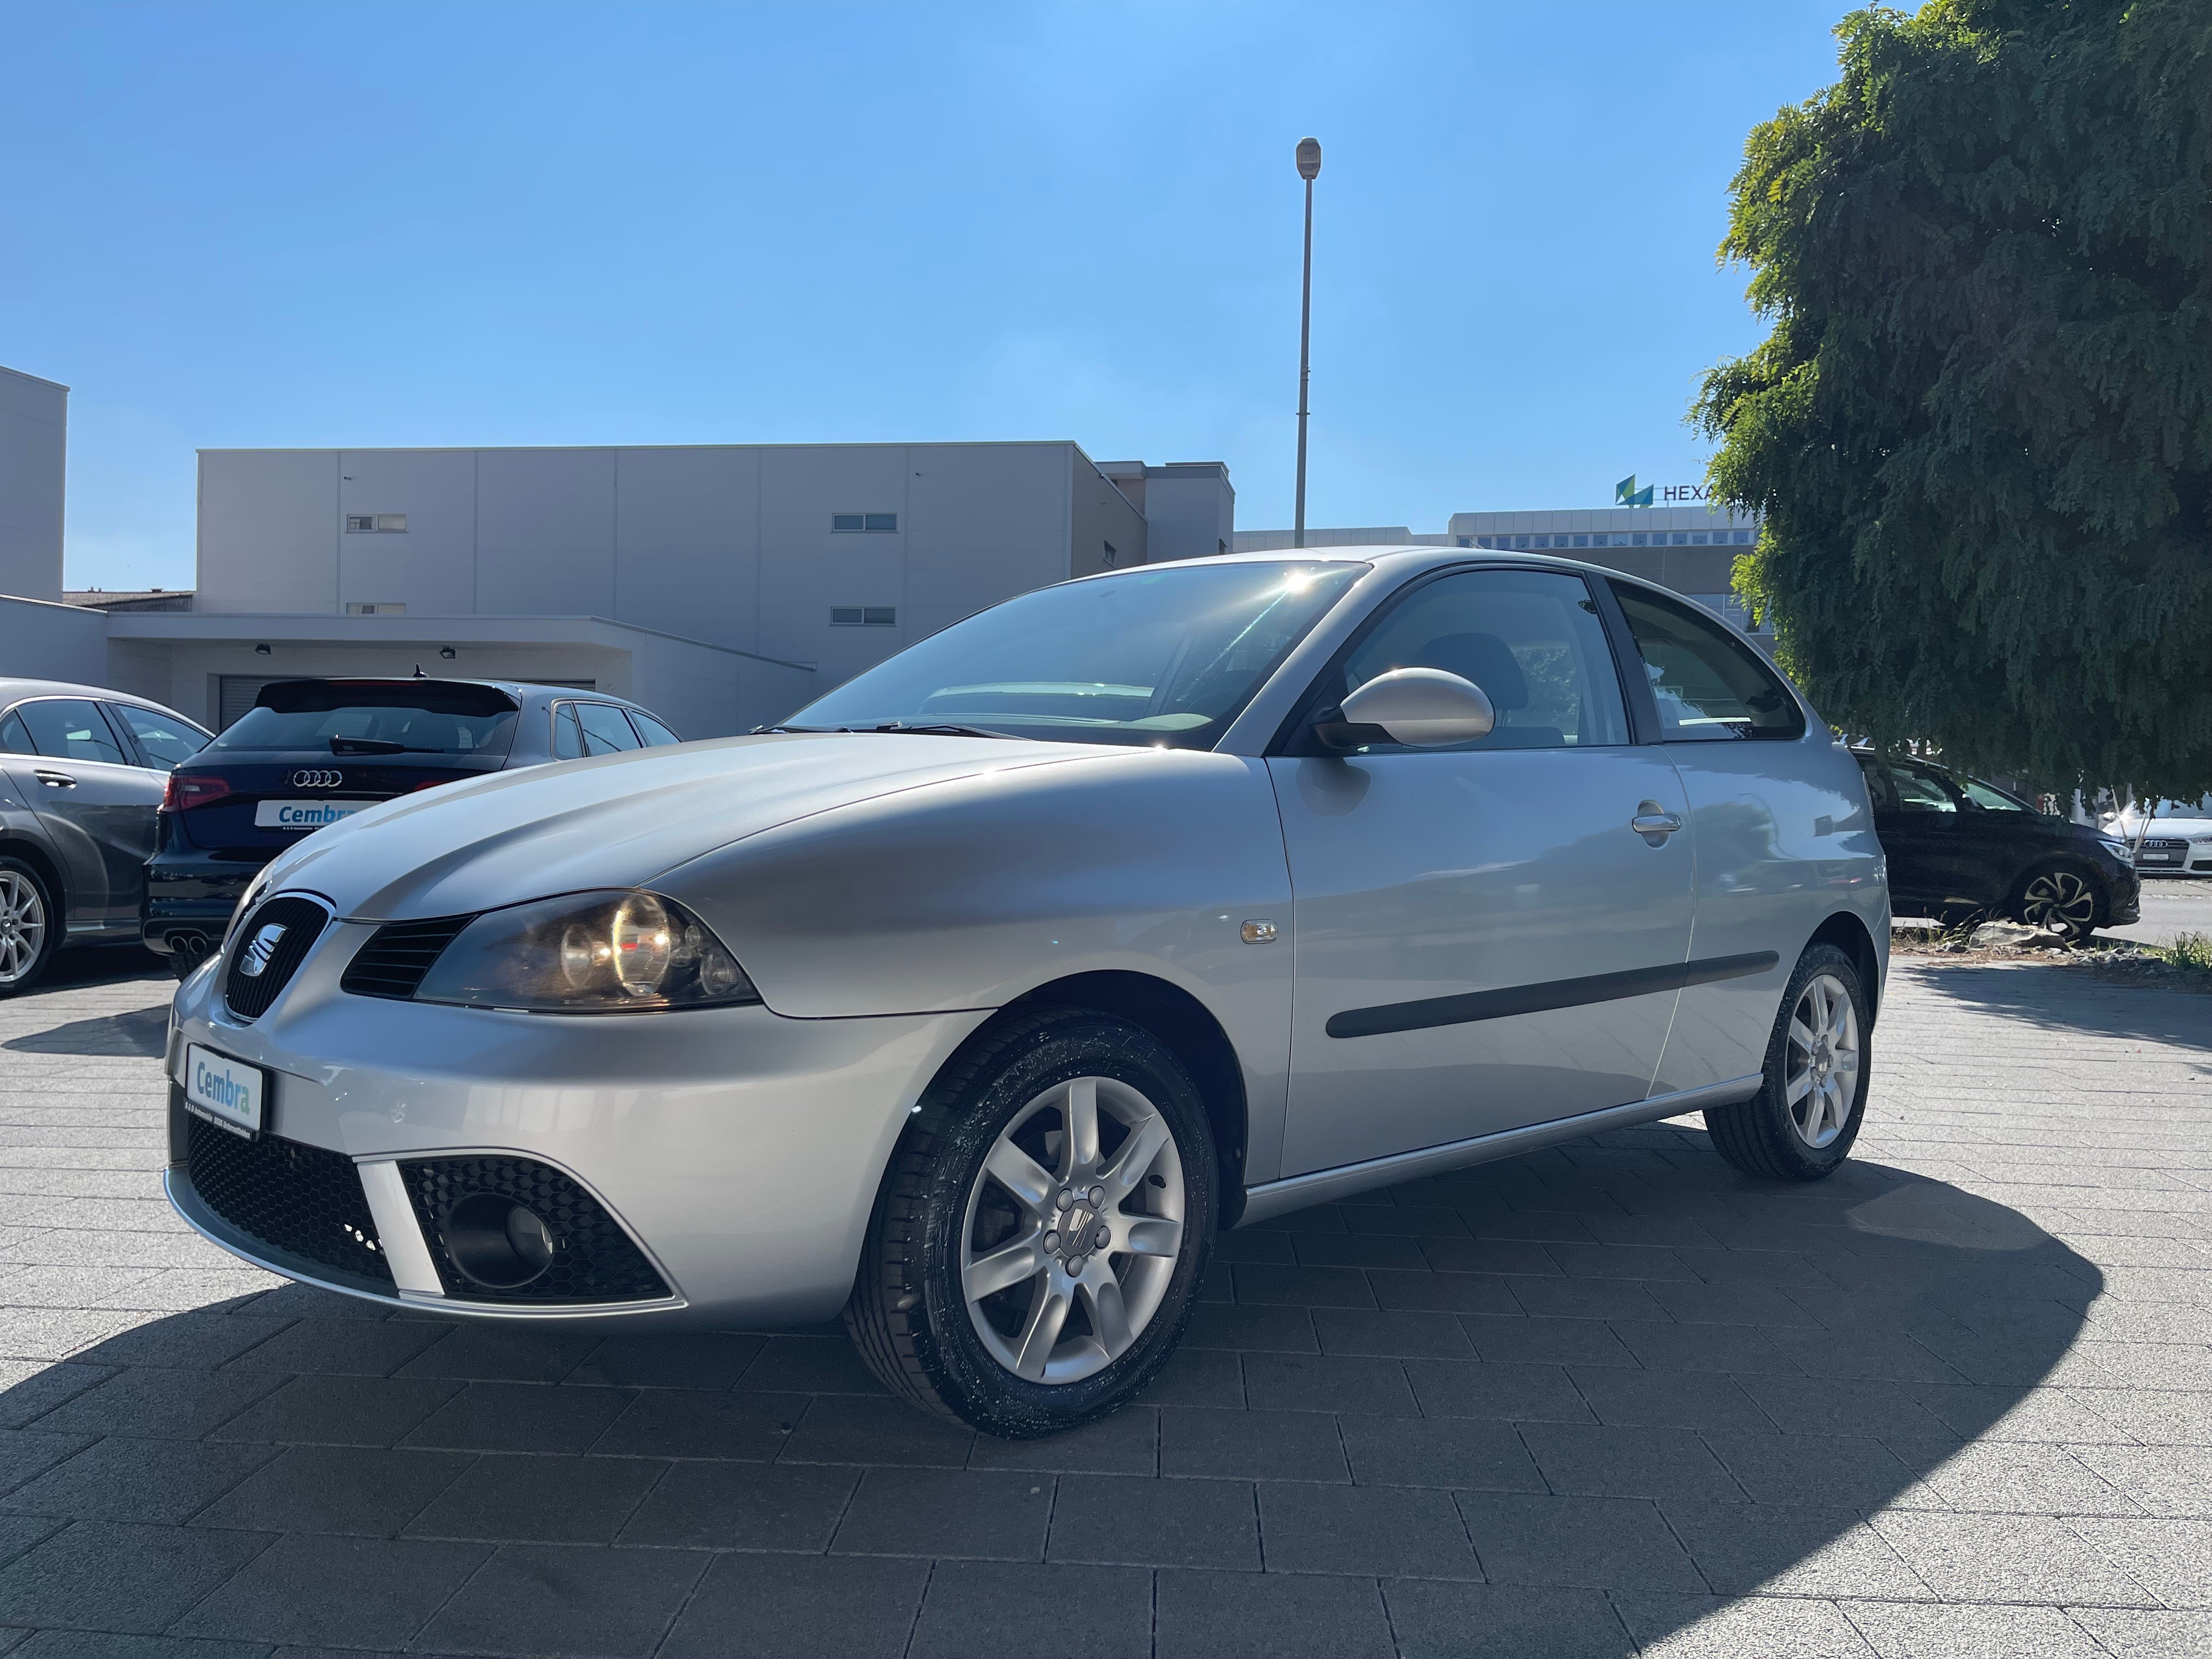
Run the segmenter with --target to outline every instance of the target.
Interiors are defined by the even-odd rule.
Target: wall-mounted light
[[[271,654],[271,647],[266,643],[258,643],[254,647],[255,654],[261,656],[268,656]]]
[[[457,655],[455,648],[449,646],[441,647],[439,653],[441,659],[447,660],[453,660]]]

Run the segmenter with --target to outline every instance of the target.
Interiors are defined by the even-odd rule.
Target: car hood
[[[1084,763],[1116,752],[1100,746],[908,734],[771,734],[696,743],[507,771],[398,798],[316,832],[270,865],[270,886],[319,893],[344,917],[380,921],[455,915],[589,888],[639,885],[714,848],[802,817],[884,795],[1010,769]]]
[[[2153,819],[2143,833],[2145,840],[2173,839],[2191,840],[2212,836],[2212,817],[2165,818]],[[2132,843],[2141,825],[2129,822],[2124,825],[2116,825],[2106,833],[2115,835]]]

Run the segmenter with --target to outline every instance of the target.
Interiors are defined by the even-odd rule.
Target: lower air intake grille
[[[668,1286],[635,1244],[591,1194],[559,1170],[532,1160],[510,1157],[480,1157],[403,1162],[400,1170],[447,1294],[468,1301],[546,1304],[627,1302],[665,1298],[671,1293]],[[447,1218],[462,1200],[486,1193],[528,1207],[543,1221],[553,1241],[553,1256],[541,1274],[526,1284],[494,1288],[459,1273],[441,1237]]]
[[[379,928],[356,953],[341,979],[341,990],[353,994],[403,1000],[410,999],[439,956],[473,917],[466,915],[391,923]]]
[[[192,1115],[187,1117],[186,1169],[193,1190],[211,1212],[245,1235],[283,1255],[366,1281],[389,1293],[393,1283],[354,1163],[341,1153],[265,1134],[250,1140]]]
[[[270,899],[257,908],[234,935],[225,980],[225,1002],[233,1014],[245,1022],[256,1018],[273,1004],[306,957],[329,920],[328,911],[311,900],[289,896]]]

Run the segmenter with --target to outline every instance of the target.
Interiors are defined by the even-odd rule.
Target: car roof
[[[447,685],[477,686],[501,690],[520,700],[537,697],[605,702],[651,714],[652,710],[616,694],[591,689],[479,678],[395,675],[352,675],[345,676],[290,676],[268,684],[320,684],[336,686],[356,685]]]
[[[1367,564],[1398,575],[1417,574],[1422,569],[1475,562],[1486,565],[1509,565],[1601,576],[1674,592],[1661,584],[1606,566],[1528,551],[1426,544],[1315,547],[1219,554],[1097,573],[1078,580],[1096,580],[1134,571],[1233,563],[1332,562]]]
[[[162,712],[202,730],[199,722],[152,698],[133,692],[89,684],[10,677],[0,678],[0,707],[30,698],[54,696],[83,697],[125,703]]]

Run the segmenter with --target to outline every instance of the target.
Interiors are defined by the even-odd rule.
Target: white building
[[[271,678],[413,672],[590,684],[652,707],[687,736],[720,735],[770,722],[913,641],[1000,599],[1076,574],[1227,550],[1233,536],[1234,493],[1222,464],[1094,463],[1072,441],[1024,443],[725,446],[436,450],[208,450],[200,453],[197,585],[188,610],[87,593],[66,626],[45,607],[0,606],[0,670],[81,678],[141,691],[220,727]],[[99,634],[75,643],[76,672],[42,651],[38,670],[9,666],[41,627],[58,636],[84,621]],[[58,520],[52,544],[19,579],[59,589]]]

